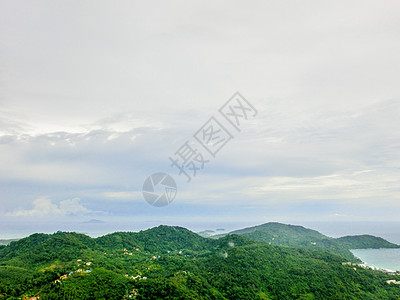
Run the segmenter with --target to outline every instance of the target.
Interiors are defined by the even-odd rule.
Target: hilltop
[[[348,236],[340,238],[331,238],[317,231],[296,225],[289,225],[275,222],[271,222],[260,225],[237,230],[224,234],[212,236],[213,238],[217,238],[232,234],[237,234],[256,241],[264,242],[275,245],[291,247],[304,249],[325,251],[342,257],[355,263],[357,260],[350,251],[350,249],[367,248],[400,248],[400,246],[389,242],[379,237],[368,235],[362,235]]]

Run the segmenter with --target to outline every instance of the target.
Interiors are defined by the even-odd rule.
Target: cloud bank
[[[14,218],[55,215],[61,220],[75,216],[86,217],[100,210],[116,220],[175,222],[183,226],[187,222],[208,222],[214,218],[228,222],[239,220],[263,221],[289,219],[357,219],[398,220],[400,198],[400,87],[398,83],[400,42],[399,23],[400,4],[396,1],[365,1],[325,3],[313,0],[306,3],[268,1],[245,3],[223,1],[216,3],[172,1],[166,3],[122,2],[117,6],[101,0],[95,4],[45,1],[39,3],[23,2],[1,2],[0,12],[2,40],[0,78],[0,216]],[[206,122],[237,89],[258,109],[258,114],[188,185],[170,165],[168,158]],[[140,195],[144,178],[158,171],[168,172],[177,179],[179,195],[170,206],[161,210],[149,206]]]
[[[23,216],[30,217],[55,217],[59,216],[80,215],[85,215],[91,213],[92,211],[88,209],[78,202],[81,200],[77,198],[60,201],[59,206],[51,201],[53,200],[46,198],[39,198],[33,201],[33,209],[24,209],[20,208],[11,213],[8,213],[7,216],[14,216],[19,217]]]

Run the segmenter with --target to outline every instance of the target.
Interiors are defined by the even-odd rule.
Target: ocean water
[[[356,249],[351,251],[355,256],[359,258],[365,263],[369,266],[372,266],[384,269],[395,271],[400,271],[400,249]]]

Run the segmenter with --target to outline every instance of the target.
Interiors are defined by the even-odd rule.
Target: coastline
[[[356,265],[360,266],[359,267],[372,269],[392,274],[400,274],[400,248],[384,248],[374,249],[370,248],[368,249],[350,249],[354,256],[362,261],[362,263]]]

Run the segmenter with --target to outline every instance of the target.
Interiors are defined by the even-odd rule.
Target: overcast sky
[[[79,220],[100,219],[110,222],[161,223],[181,225],[231,223],[255,224],[269,221],[300,222],[306,220],[387,220],[398,221],[400,213],[400,3],[396,1],[101,1],[8,1],[0,0],[0,75],[0,217],[3,222],[20,222],[28,220]],[[258,110],[258,115],[244,123],[239,133],[232,130],[234,137],[188,184],[167,159],[200,128],[237,90]],[[169,173],[177,181],[178,193],[173,203],[163,208],[152,207],[144,201],[141,191],[146,176],[160,171]]]

